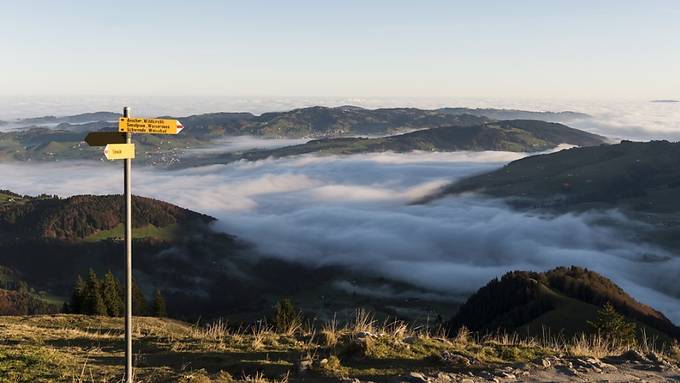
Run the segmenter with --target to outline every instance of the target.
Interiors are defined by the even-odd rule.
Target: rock
[[[466,357],[455,352],[451,352],[445,350],[439,355],[439,359],[444,362],[458,366],[467,366],[471,365],[471,361]]]
[[[371,333],[366,331],[361,331],[363,332],[358,332],[356,335],[356,337],[361,339],[364,338],[377,338],[377,335]]]
[[[550,368],[552,364],[551,365],[551,361],[545,358],[542,358],[537,364],[544,367],[545,368]]]
[[[473,379],[467,378],[465,378],[460,381],[462,383],[475,383]]]
[[[311,369],[313,362],[311,359],[302,359],[296,363],[296,368],[299,372],[303,372]]]
[[[633,361],[644,363],[652,363],[649,359],[639,352],[635,350],[628,350],[619,356],[619,358],[624,360]]]
[[[417,336],[408,336],[402,341],[407,344],[412,344],[416,343],[419,339]]]
[[[407,378],[406,378],[408,382],[417,383],[424,383],[429,382],[429,379],[422,374],[423,373],[415,372],[411,372]]]

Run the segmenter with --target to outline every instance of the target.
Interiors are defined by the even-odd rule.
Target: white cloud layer
[[[562,265],[582,265],[610,277],[638,299],[661,310],[675,321],[680,322],[680,288],[676,282],[680,269],[680,258],[634,239],[631,233],[646,229],[644,225],[630,221],[615,211],[551,217],[513,211],[500,201],[485,200],[473,196],[448,198],[424,205],[412,205],[414,201],[452,180],[494,168],[523,155],[516,153],[490,152],[375,154],[325,157],[307,156],[252,162],[241,162],[168,172],[138,167],[133,172],[133,189],[136,194],[154,197],[219,217],[217,228],[254,242],[263,253],[312,265],[341,265],[411,283],[439,295],[458,296],[472,292],[491,279],[511,270],[543,270]],[[4,188],[27,194],[46,193],[64,195],[91,193],[108,194],[122,192],[121,163],[54,163],[50,164],[0,164]],[[653,263],[642,261],[654,254],[659,261]],[[599,224],[604,219],[613,224],[606,227]]]

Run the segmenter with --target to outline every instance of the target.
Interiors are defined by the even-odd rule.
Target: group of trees
[[[109,270],[102,279],[98,278],[96,273],[91,269],[85,281],[79,274],[75,280],[74,290],[70,302],[65,304],[63,312],[92,315],[103,315],[115,317],[124,315],[125,309],[124,291],[121,284]],[[150,305],[133,279],[132,288],[133,315],[163,317],[167,316],[165,300],[160,290],[156,289]]]
[[[58,197],[54,198],[26,197],[23,203],[0,206],[0,229],[17,236],[65,239],[84,238],[96,232],[112,229],[121,223],[120,217],[124,207],[124,199],[119,195],[98,196],[86,195],[81,195],[62,199]],[[196,220],[209,223],[213,218],[165,202],[147,198],[135,196],[132,201],[133,213],[133,227],[142,227],[150,224],[159,227]]]
[[[58,307],[43,301],[40,296],[30,289],[27,283],[22,281],[17,281],[14,289],[0,289],[0,315],[31,315],[50,314],[58,312]]]

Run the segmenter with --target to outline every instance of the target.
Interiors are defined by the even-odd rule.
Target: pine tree
[[[148,305],[145,297],[133,278],[132,282],[133,314],[139,316],[144,316],[148,314]]]
[[[153,316],[161,318],[167,316],[165,300],[159,288],[155,288],[154,296],[152,304]]]
[[[588,325],[592,328],[599,334],[610,340],[616,340],[626,344],[634,344],[636,341],[635,333],[636,327],[635,323],[627,321],[623,315],[617,312],[611,303],[607,302],[597,314],[597,318],[593,321],[587,321]]]
[[[88,278],[85,289],[84,306],[83,313],[90,315],[107,315],[107,309],[101,294],[100,283],[94,270],[90,269]]]
[[[84,309],[85,295],[86,285],[84,281],[80,275],[77,275],[74,285],[74,288],[69,309],[69,312],[77,314],[84,314]]]
[[[120,288],[118,282],[110,270],[105,276],[103,282],[101,285],[101,293],[106,309],[108,315],[113,317],[122,316],[124,312],[124,303],[121,297]]]

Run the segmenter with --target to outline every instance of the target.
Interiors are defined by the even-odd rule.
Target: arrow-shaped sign
[[[110,144],[106,145],[104,152],[105,157],[110,160],[129,159],[135,159],[135,148],[134,144],[124,143],[126,144]]]
[[[109,144],[121,144],[126,143],[126,138],[125,133],[115,132],[92,132],[87,134],[85,138],[85,142],[90,146],[105,146]]]
[[[182,124],[177,120],[169,119],[130,118],[123,117],[119,119],[119,132],[154,134],[178,134],[183,128]]]

